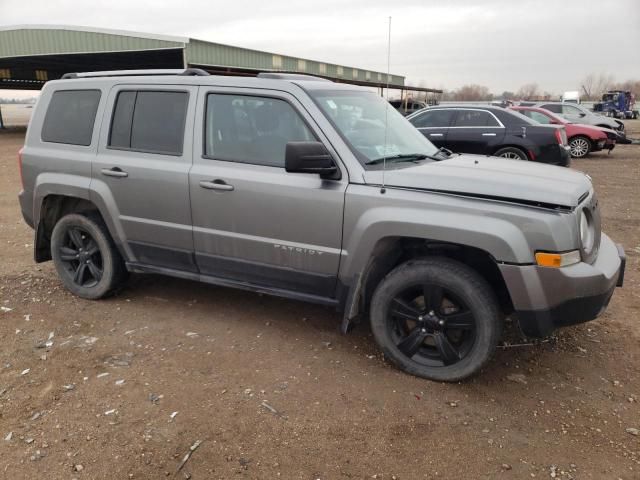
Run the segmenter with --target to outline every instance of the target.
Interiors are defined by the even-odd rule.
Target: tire
[[[411,260],[397,267],[384,278],[375,290],[370,307],[371,328],[376,341],[387,358],[395,365],[409,374],[436,381],[456,382],[476,374],[490,360],[502,333],[503,320],[494,292],[486,281],[476,272],[462,263],[447,258],[436,257],[425,259]]]
[[[587,156],[591,151],[593,145],[591,141],[588,137],[581,135],[577,135],[569,139],[569,143],[571,155],[574,158],[583,158]]]
[[[79,214],[69,214],[62,217],[54,227],[51,238],[51,252],[53,261],[58,274],[65,287],[74,294],[82,298],[94,300],[105,297],[115,292],[122,284],[126,280],[127,272],[124,262],[100,216],[87,216]]]
[[[518,148],[514,147],[506,147],[502,148],[495,152],[494,156],[512,159],[517,160],[528,160],[526,153],[522,150]]]

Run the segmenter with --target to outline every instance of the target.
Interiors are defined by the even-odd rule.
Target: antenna
[[[388,40],[387,63],[386,93],[385,117],[384,136],[383,166],[382,177],[382,184],[380,193],[383,194],[386,192],[385,183],[386,159],[387,155],[387,132],[388,122],[389,96],[390,61],[391,35],[391,21],[393,17],[389,16],[388,21]]]

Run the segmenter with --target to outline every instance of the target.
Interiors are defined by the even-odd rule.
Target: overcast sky
[[[374,70],[386,71],[387,19],[392,16],[391,73],[405,75],[409,84],[452,89],[471,83],[486,85],[495,93],[517,89],[525,83],[539,83],[541,89],[556,93],[580,88],[580,81],[591,72],[612,74],[617,81],[640,77],[640,0],[450,0],[404,0],[400,1],[364,0],[281,1],[276,0],[0,0],[0,24],[70,24],[184,36]]]

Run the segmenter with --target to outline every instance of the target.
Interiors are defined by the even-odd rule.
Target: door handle
[[[495,137],[496,135],[496,133],[482,133],[482,136],[488,136],[486,137],[490,136]]]
[[[124,171],[118,167],[114,167],[110,169],[105,168],[101,169],[101,173],[106,176],[117,177],[121,178],[126,177],[128,177],[128,173]]]
[[[435,137],[441,137],[444,135],[441,133],[431,133],[428,135]]]
[[[200,181],[199,183],[200,187],[207,189],[213,190],[228,191],[234,191],[234,186],[227,183],[219,179],[211,181]]]

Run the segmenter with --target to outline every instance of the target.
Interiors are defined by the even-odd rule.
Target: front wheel
[[[409,261],[393,270],[378,286],[373,296],[370,311],[372,331],[377,342],[388,359],[405,372],[427,379],[452,382],[464,379],[476,373],[487,363],[494,351],[502,331],[502,319],[494,292],[484,279],[472,269],[456,261],[445,258],[431,258]]]
[[[520,149],[515,147],[506,147],[497,151],[494,156],[500,157],[517,160],[528,160],[526,153]]]
[[[573,158],[582,158],[586,156],[590,153],[592,146],[591,141],[587,137],[581,136],[575,136],[569,140],[570,153]]]
[[[88,299],[98,299],[113,293],[122,283],[126,278],[126,267],[105,226],[100,217],[92,218],[79,214],[68,214],[61,218],[54,227],[51,238],[51,251],[53,262],[59,276],[66,288],[77,296]]]

